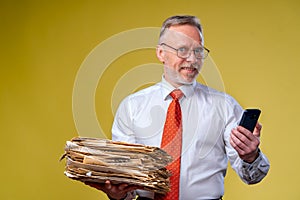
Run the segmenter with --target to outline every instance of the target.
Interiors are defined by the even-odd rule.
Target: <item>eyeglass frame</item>
[[[176,51],[177,53],[177,57],[184,59],[189,58],[191,55],[191,51],[195,52],[194,53],[194,56],[198,59],[203,59],[207,58],[208,54],[209,54],[210,50],[203,46],[201,46],[203,49],[207,51],[207,53],[205,57],[199,57],[201,58],[196,57],[195,50],[196,49],[190,50],[189,49],[189,54],[188,52],[187,57],[182,57],[178,55],[180,53],[178,53],[180,48],[183,48],[181,47],[177,49],[165,43],[160,43],[161,46],[163,46],[163,45],[168,47]]]

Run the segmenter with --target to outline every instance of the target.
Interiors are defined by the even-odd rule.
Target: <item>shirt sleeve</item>
[[[112,140],[117,141],[121,141],[130,143],[134,143],[136,142],[135,140],[134,129],[132,121],[133,121],[132,110],[130,104],[130,96],[128,96],[121,102],[114,118],[113,126],[112,127]]]
[[[230,136],[231,130],[237,126],[243,112],[243,110],[239,104],[233,99],[231,99],[230,105],[227,111],[228,116],[227,117],[227,124],[225,130],[224,138],[225,142],[225,149],[232,168],[233,168],[242,180],[244,182],[248,184],[254,184],[260,182],[267,174],[270,167],[270,164],[266,156],[259,150],[259,155],[254,162],[248,163],[242,160],[238,155],[235,149],[231,146],[230,141]]]
[[[259,151],[259,155],[255,161],[251,163],[248,163],[244,161],[242,161],[242,166],[239,170],[239,172],[240,176],[245,183],[250,184],[254,184],[260,182],[267,174],[270,166],[269,162],[267,158],[263,153]]]

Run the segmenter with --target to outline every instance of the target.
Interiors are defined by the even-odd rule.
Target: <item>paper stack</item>
[[[157,147],[146,146],[137,144],[131,144],[123,142],[117,142],[105,139],[77,137],[66,143],[65,152],[64,156],[67,160],[66,165],[65,175],[72,179],[78,180],[84,182],[92,182],[103,183],[107,180],[110,180],[113,184],[124,183],[141,186],[146,190],[148,190],[163,194],[169,191],[169,178],[171,174],[165,167],[172,161],[171,156],[161,149]]]

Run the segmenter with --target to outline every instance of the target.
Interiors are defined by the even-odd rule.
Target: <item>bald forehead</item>
[[[186,24],[188,25],[179,25],[171,26],[169,29],[169,30],[179,32],[177,33],[181,33],[194,40],[195,40],[195,41],[200,43],[202,39],[201,38],[200,32],[198,28],[194,26],[190,25]]]
[[[194,26],[190,25],[175,25],[168,28],[163,36],[160,41],[160,43],[162,43],[166,42],[172,44],[177,43],[181,44],[179,43],[199,44],[203,45],[203,42],[202,35],[198,28]]]

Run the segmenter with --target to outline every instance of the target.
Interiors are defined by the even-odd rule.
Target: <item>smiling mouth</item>
[[[181,67],[181,70],[185,70],[191,72],[193,72],[197,70],[196,68],[192,67]]]

